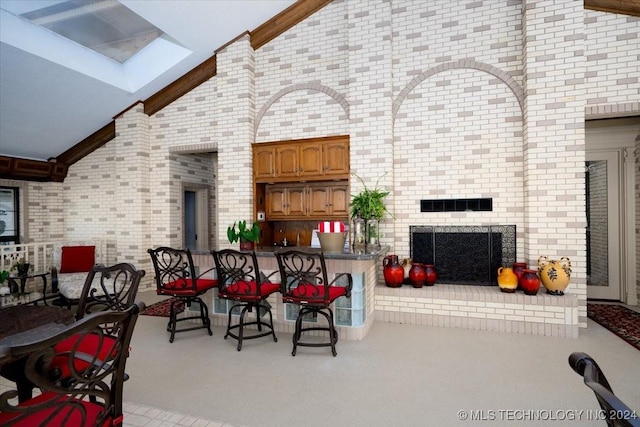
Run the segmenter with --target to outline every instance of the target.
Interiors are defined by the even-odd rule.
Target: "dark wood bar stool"
[[[307,346],[312,347],[331,346],[333,357],[337,356],[336,345],[338,338],[338,334],[334,324],[334,318],[331,305],[337,298],[342,297],[350,298],[353,281],[350,273],[337,273],[332,281],[328,280],[325,258],[323,253],[309,253],[301,251],[292,250],[284,252],[276,252],[276,255],[280,273],[282,299],[284,303],[296,304],[300,307],[298,313],[293,340],[292,356],[296,356],[297,346]],[[300,341],[302,334],[307,331],[327,331],[329,335],[329,342],[322,342]],[[311,315],[317,317],[318,314],[324,316],[328,323],[327,327],[318,325],[304,326],[305,317]],[[336,286],[338,282],[346,278],[346,286]]]
[[[275,334],[271,309],[266,300],[270,295],[280,290],[280,283],[272,283],[260,272],[255,252],[242,252],[229,249],[217,251],[212,250],[218,276],[218,297],[236,302],[228,311],[228,324],[225,339],[229,336],[237,340],[237,350],[241,351],[243,340],[257,338],[272,335],[275,343],[277,339]],[[239,323],[232,326],[232,313],[240,308]],[[246,326],[256,325],[259,332],[245,335]],[[245,321],[246,314],[255,311],[256,321]],[[269,318],[268,322],[261,319],[266,313]],[[263,327],[267,329],[263,332]]]

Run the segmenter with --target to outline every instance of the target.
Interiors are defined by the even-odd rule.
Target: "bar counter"
[[[381,273],[382,259],[389,250],[389,246],[383,246],[380,250],[373,252],[362,252],[344,251],[340,253],[324,253],[330,281],[338,273],[351,273],[353,280],[353,285],[351,298],[339,298],[333,305],[335,324],[341,339],[352,340],[360,340],[365,337],[374,321],[374,313],[375,289]],[[274,273],[271,277],[274,281],[279,280],[278,267],[275,255],[277,251],[299,250],[306,252],[320,252],[321,249],[308,246],[293,246],[279,247],[260,246],[255,249],[261,272],[267,275]],[[268,301],[272,306],[272,313],[274,317],[274,326],[277,332],[293,333],[298,307],[290,304],[284,304],[279,293],[271,296]],[[213,325],[226,326],[228,310],[231,302],[220,299],[214,294],[211,311]],[[194,262],[203,271],[213,267],[213,259],[208,251],[193,251]]]

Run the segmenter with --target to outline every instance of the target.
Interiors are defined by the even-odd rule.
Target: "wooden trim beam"
[[[101,147],[114,138],[115,138],[115,121],[113,121],[108,124],[66,151],[54,159],[58,163],[64,163],[68,165],[72,165],[92,152]]]
[[[5,156],[0,156],[0,178],[42,182],[50,181],[57,182],[63,182],[66,177],[68,170],[68,165],[63,163],[58,163],[50,161],[43,161],[20,158]]]
[[[144,101],[144,113],[150,116],[161,110],[163,108],[211,78],[216,75],[217,67],[216,55],[214,55],[187,73]]]
[[[640,0],[584,0],[584,8],[587,9],[605,12],[635,16],[640,16]]]
[[[332,0],[300,0],[295,3],[251,32],[251,46],[256,50],[305,19],[332,2]]]

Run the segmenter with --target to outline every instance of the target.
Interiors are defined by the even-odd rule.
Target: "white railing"
[[[51,265],[51,259],[55,242],[47,242],[43,243],[14,244],[6,245],[0,245],[0,270],[10,271],[13,265],[21,259],[33,265],[33,272],[43,272],[48,270]]]
[[[19,260],[23,260],[33,265],[33,272],[44,272],[50,270],[53,263],[54,248],[58,247],[67,242],[39,242],[36,243],[0,245],[0,270],[11,271],[12,266]],[[103,249],[101,241],[95,240],[90,243],[95,244],[96,250],[96,262],[105,262],[103,259]]]

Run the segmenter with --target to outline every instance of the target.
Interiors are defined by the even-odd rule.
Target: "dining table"
[[[0,375],[16,383],[19,403],[31,398],[34,385],[26,378],[25,371],[26,360],[28,355],[14,355],[8,349],[17,346],[45,339],[59,332],[76,320],[73,312],[67,308],[56,306],[44,306],[21,304],[0,309],[0,349],[5,350],[0,352]]]

